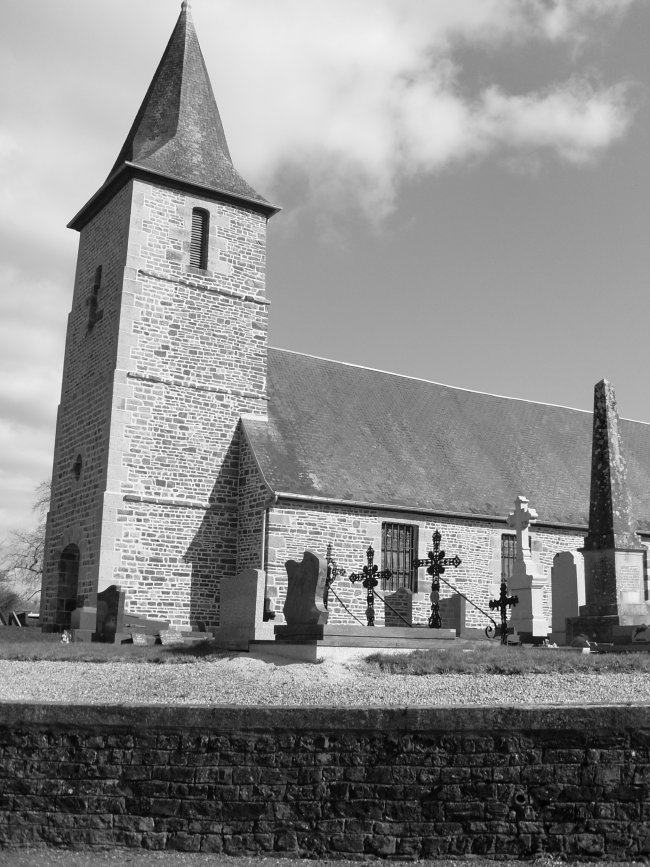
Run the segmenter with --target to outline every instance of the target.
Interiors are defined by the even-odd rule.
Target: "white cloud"
[[[361,207],[374,216],[389,212],[405,180],[492,154],[516,170],[540,170],[548,153],[573,165],[593,161],[624,135],[631,119],[629,92],[620,82],[591,85],[578,65],[580,54],[595,39],[602,43],[617,19],[643,0],[216,0],[194,5],[194,16],[235,162],[246,178],[271,195],[282,179],[298,179],[308,207]],[[66,317],[70,304],[77,236],[63,227],[106,177],[142,99],[173,24],[173,12],[152,16],[150,1],[116,0],[81,4],[74,0],[32,0],[8,5],[0,35],[0,75],[13,84],[0,93],[0,224],[3,259],[0,271],[0,495],[0,536],[8,520],[30,521],[32,491],[49,471]],[[553,70],[535,90],[513,92],[491,78],[491,59],[528,45],[566,53],[574,77],[558,82]],[[468,50],[480,55],[482,84],[471,90],[463,79],[462,58]],[[112,46],[110,52],[96,50],[100,43]]]
[[[347,192],[345,207],[356,201],[375,216],[391,209],[402,180],[414,175],[433,172],[463,160],[507,150],[538,163],[540,150],[572,163],[589,163],[622,137],[630,123],[629,89],[621,83],[593,87],[578,70],[568,82],[549,80],[536,91],[515,94],[489,83],[472,93],[461,87],[458,49],[481,46],[489,70],[489,53],[532,42],[552,46],[565,45],[569,56],[590,38],[630,8],[636,0],[456,0],[452,3],[413,0],[330,0],[326,3],[301,0],[224,0],[210,10],[200,10],[213,23],[228,21],[227,34],[221,27],[210,49],[221,69],[237,70],[237,91],[216,96],[222,106],[237,165],[263,189],[270,189],[289,172],[301,173],[317,203],[332,208],[341,189]],[[228,125],[228,115],[238,115],[242,104],[250,108],[258,135]],[[242,62],[242,57],[256,57],[255,62]]]
[[[521,96],[510,96],[495,88],[490,88],[484,93],[478,123],[487,138],[514,147],[551,148],[563,159],[577,163],[589,161],[626,133],[630,120],[630,111],[626,99],[626,88],[621,85],[607,89],[593,90],[586,82],[573,81],[549,91]]]

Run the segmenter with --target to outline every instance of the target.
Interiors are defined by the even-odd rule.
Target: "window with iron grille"
[[[207,269],[208,247],[209,215],[207,210],[196,208],[192,212],[192,221],[190,247],[190,266],[202,269]]]
[[[392,573],[392,578],[384,580],[383,590],[394,591],[401,587],[405,587],[415,592],[417,591],[417,567],[414,568],[412,564],[418,553],[418,541],[417,526],[398,523],[382,523],[382,570],[389,569]]]
[[[512,578],[516,556],[516,535],[512,534],[502,534],[501,539],[501,581],[508,584]],[[529,544],[531,544],[531,540],[529,535]]]

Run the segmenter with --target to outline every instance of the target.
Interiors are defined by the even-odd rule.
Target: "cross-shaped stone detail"
[[[514,528],[516,532],[516,560],[520,561],[526,559],[529,555],[530,547],[528,527],[530,523],[536,520],[538,516],[537,510],[529,507],[529,500],[522,496],[518,496],[515,501],[515,510],[508,515],[507,520],[508,526]]]

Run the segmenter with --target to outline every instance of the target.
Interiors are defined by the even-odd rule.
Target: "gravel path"
[[[297,664],[275,663],[244,655],[207,662],[173,665],[116,663],[30,662],[0,660],[0,702],[26,701],[103,704],[108,703],[134,703],[180,705],[231,705],[413,707],[449,705],[568,704],[650,704],[650,674],[619,674],[469,675],[465,674],[417,676],[383,675],[359,662],[325,661],[319,664]]]

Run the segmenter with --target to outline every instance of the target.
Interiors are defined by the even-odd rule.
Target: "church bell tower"
[[[126,591],[129,611],[184,627],[202,622],[209,628],[218,624],[218,596],[221,577],[235,573],[237,544],[238,424],[241,414],[266,416],[267,299],[265,292],[266,221],[278,210],[254,191],[235,170],[188,6],[186,2],[137,116],[107,180],[68,225],[81,233],[72,305],[68,321],[61,400],[58,411],[50,512],[48,517],[41,614],[46,630],[67,629],[73,608],[95,605],[96,593],[115,583]]]

